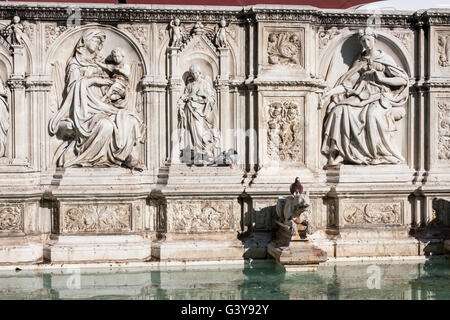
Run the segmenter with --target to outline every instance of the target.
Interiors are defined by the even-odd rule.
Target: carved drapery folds
[[[141,167],[131,155],[134,146],[139,142],[143,142],[145,126],[143,122],[137,115],[130,111],[130,87],[135,87],[138,80],[136,74],[137,70],[128,64],[124,48],[117,47],[106,53],[107,57],[103,58],[102,49],[107,38],[105,33],[98,29],[92,29],[85,31],[74,48],[73,54],[66,66],[67,73],[65,78],[66,82],[60,107],[49,123],[49,132],[64,141],[57,150],[54,157],[57,165],[62,167],[81,166],[118,166],[123,165],[130,168],[132,163],[134,168]],[[129,84],[134,81],[134,85]]]
[[[187,163],[210,164],[214,164],[220,152],[220,134],[218,130],[218,114],[215,91],[211,80],[209,76],[204,77],[199,66],[194,64],[189,68],[189,75],[184,92],[178,100],[178,118],[179,140],[182,161]]]
[[[444,102],[442,101],[437,103],[438,121],[438,160],[450,160],[450,103]]]
[[[283,101],[281,102],[273,102],[268,105],[268,131],[267,135],[268,155],[272,160],[287,161],[293,161],[295,162],[303,160],[303,126],[301,120],[304,118],[300,107],[298,103],[293,101]]]
[[[409,78],[406,72],[396,64],[391,56],[375,47],[376,33],[370,29],[362,29],[359,34],[359,39],[364,50],[346,73],[339,78],[333,89],[327,91],[321,100],[320,107],[327,107],[323,135],[322,152],[328,159],[328,165],[333,166],[341,163],[360,164],[400,164],[405,160],[394,140],[397,130],[397,122],[405,116],[406,112],[404,105],[408,98],[409,91],[408,86]]]
[[[68,206],[63,208],[61,231],[65,233],[90,232],[95,233],[120,232],[124,232],[131,231],[131,204],[124,204],[110,205],[112,204],[98,205],[93,204],[83,205],[79,204],[74,206]]]
[[[348,203],[344,205],[343,212],[343,218],[346,224],[353,225],[372,224],[395,225],[401,224],[402,206],[400,202],[394,202],[390,203]]]

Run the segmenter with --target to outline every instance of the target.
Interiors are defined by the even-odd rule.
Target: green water
[[[0,299],[179,299],[185,300],[194,299],[216,299],[220,300],[237,299],[444,299],[450,299],[450,261],[443,258],[430,260],[420,263],[374,263],[346,265],[341,264],[322,266],[315,272],[290,272],[286,273],[273,263],[257,263],[241,266],[166,268],[158,270],[154,268],[67,269],[38,272],[24,271],[0,271]]]

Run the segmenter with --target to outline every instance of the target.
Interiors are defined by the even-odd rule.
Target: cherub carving
[[[5,33],[5,37],[6,39],[9,35],[10,37],[10,41],[9,41],[11,45],[19,45],[23,44],[23,42],[24,26],[21,24],[19,16],[14,16],[12,20],[9,25],[5,28],[4,33]]]
[[[170,46],[173,47],[181,47],[184,41],[184,36],[185,32],[181,24],[180,20],[177,18],[175,19],[170,21],[170,26],[169,33],[171,41],[170,42]]]
[[[219,28],[216,27],[215,29],[215,33],[214,44],[219,48],[226,48],[227,46],[227,33],[229,33],[227,29],[226,28],[226,20],[223,18],[222,18],[219,24]]]

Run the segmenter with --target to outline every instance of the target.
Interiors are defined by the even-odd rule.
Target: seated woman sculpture
[[[66,78],[62,104],[59,110],[49,122],[49,129],[51,134],[57,134],[64,137],[65,142],[59,147],[55,155],[57,166],[67,167],[76,166],[109,166],[126,165],[125,159],[130,155],[135,144],[143,138],[144,125],[142,121],[134,114],[126,110],[126,103],[111,103],[110,99],[104,99],[110,88],[117,81],[101,67],[104,59],[99,55],[107,36],[101,31],[94,29],[85,32],[76,45],[73,55],[69,60],[66,67]]]
[[[396,122],[404,117],[405,113],[404,105],[408,97],[408,74],[397,65],[391,56],[375,48],[375,42],[376,34],[370,29],[366,29],[359,32],[359,39],[363,48],[362,53],[349,70],[338,79],[336,86],[325,94],[321,101],[321,105],[325,105],[329,102],[324,126],[322,152],[328,159],[329,166],[345,162],[356,164],[396,164],[404,161],[403,157],[392,140],[397,129]]]

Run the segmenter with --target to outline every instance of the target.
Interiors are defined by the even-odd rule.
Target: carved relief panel
[[[190,232],[195,233],[240,230],[240,211],[237,202],[233,201],[221,200],[175,200],[168,202],[166,214],[167,232],[185,233]]]
[[[440,67],[445,68],[450,67],[450,33],[438,33],[437,46],[437,56],[438,64]]]
[[[284,29],[272,27],[267,27],[264,31],[263,47],[264,49],[264,58],[263,62],[264,66],[272,68],[284,67],[288,67],[297,69],[301,69],[305,67],[304,50],[305,45],[304,38],[304,28],[288,28]]]
[[[396,200],[375,200],[371,201],[363,200],[355,201],[345,200],[340,203],[339,209],[341,217],[340,225],[349,226],[359,226],[363,225],[372,226],[401,225],[404,223],[405,208],[404,207],[404,201]]]
[[[450,78],[450,30],[446,28],[440,27],[433,27],[430,38],[430,75],[429,75],[431,79],[436,78],[434,79]]]
[[[300,97],[295,98],[281,97],[267,97],[265,100],[265,119],[264,123],[266,127],[265,141],[263,142],[266,150],[265,155],[268,162],[273,162],[304,163],[304,142],[305,130],[304,125],[305,121],[304,102],[304,98]]]
[[[0,234],[5,233],[24,232],[24,205],[16,203],[0,203]]]
[[[436,106],[437,104],[437,136],[437,157],[439,162],[448,163],[450,159],[450,102],[443,100],[438,100]]]
[[[145,72],[145,63],[142,58],[142,53],[135,50],[130,38],[115,28],[98,26],[77,28],[67,34],[62,38],[56,37],[66,29],[53,25],[48,25],[49,40],[54,41],[49,57],[51,69],[47,71],[52,75],[54,83],[49,96],[50,113],[48,117],[49,135],[55,137],[50,140],[49,161],[51,166],[64,167],[127,167],[142,170],[144,166],[143,159],[146,127],[143,106],[143,96],[140,90],[139,82]],[[136,31],[138,35],[146,30],[134,29],[128,32]]]
[[[140,202],[110,202],[99,202],[85,202],[81,203],[75,202],[64,202],[60,205],[59,212],[59,227],[55,228],[61,233],[119,233],[136,231],[143,229],[143,220],[144,204]]]

